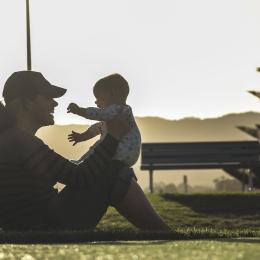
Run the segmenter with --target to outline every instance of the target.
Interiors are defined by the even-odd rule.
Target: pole
[[[29,4],[29,0],[26,0],[26,21],[27,37],[27,70],[31,70],[31,47],[30,30],[30,19]]]

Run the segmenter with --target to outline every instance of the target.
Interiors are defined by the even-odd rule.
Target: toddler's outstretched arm
[[[74,131],[72,131],[72,133],[68,135],[68,138],[69,142],[74,142],[73,146],[80,142],[89,140],[90,139],[96,136],[101,134],[101,128],[102,124],[101,122],[97,122],[89,127],[86,131],[82,133],[78,133]]]
[[[74,142],[73,145],[73,146],[80,142],[89,140],[90,139],[94,137],[93,132],[92,134],[90,130],[89,132],[89,129],[82,133],[79,133],[72,131],[72,133],[68,135],[68,138],[69,142]]]
[[[80,116],[85,117],[85,109],[80,107],[76,104],[74,103],[70,103],[67,109],[67,113],[71,113],[76,114]]]

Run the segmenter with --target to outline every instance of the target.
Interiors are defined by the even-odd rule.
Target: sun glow
[[[90,2],[82,0],[75,2],[67,0],[39,0],[30,2],[32,55],[32,69],[40,71],[54,84],[59,85],[68,89],[67,95],[58,101],[60,105],[55,116],[57,124],[76,123],[85,123],[86,121],[78,117],[66,114],[67,105],[71,102],[75,102],[84,107],[95,105],[92,90],[93,84],[101,77],[114,72],[119,72],[128,80],[131,89],[128,101],[136,116],[157,116],[172,119],[187,117],[215,117],[230,113],[238,113],[248,111],[259,111],[259,100],[246,92],[250,90],[259,90],[260,76],[256,69],[260,64],[260,37],[259,33],[260,21],[260,3],[256,0],[228,0],[212,1],[202,0],[196,1],[190,0],[178,1],[166,0],[162,2],[157,0],[129,1],[112,0],[108,2],[104,0]],[[26,52],[25,1],[15,0],[2,0],[0,4],[0,21],[2,34],[0,56],[3,61],[0,65],[1,75],[0,82],[2,86],[7,78],[13,71],[26,69]]]

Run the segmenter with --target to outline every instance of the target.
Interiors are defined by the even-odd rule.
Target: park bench
[[[150,192],[153,193],[153,170],[167,170],[202,169],[248,169],[251,173],[253,167],[259,167],[259,141],[253,141],[211,141],[209,142],[183,142],[161,143],[142,143],[141,160],[141,170],[148,170],[149,174]]]

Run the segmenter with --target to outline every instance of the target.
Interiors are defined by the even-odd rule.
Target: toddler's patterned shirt
[[[88,152],[83,155],[77,162],[78,164],[82,161],[91,154],[92,154],[95,148],[103,139],[107,133],[107,129],[106,122],[112,120],[116,115],[121,107],[120,105],[113,104],[106,108],[107,109],[102,109],[93,107],[89,107],[84,110],[86,110],[85,117],[87,119],[95,120],[100,121],[90,126],[89,129],[94,136],[101,135],[100,139],[91,147]],[[141,135],[137,125],[133,117],[134,125],[120,140],[117,151],[113,159],[121,161],[127,165],[130,166],[134,165],[137,161],[139,157],[140,153],[141,143]],[[132,109],[128,106],[125,106],[124,110],[128,109]]]

